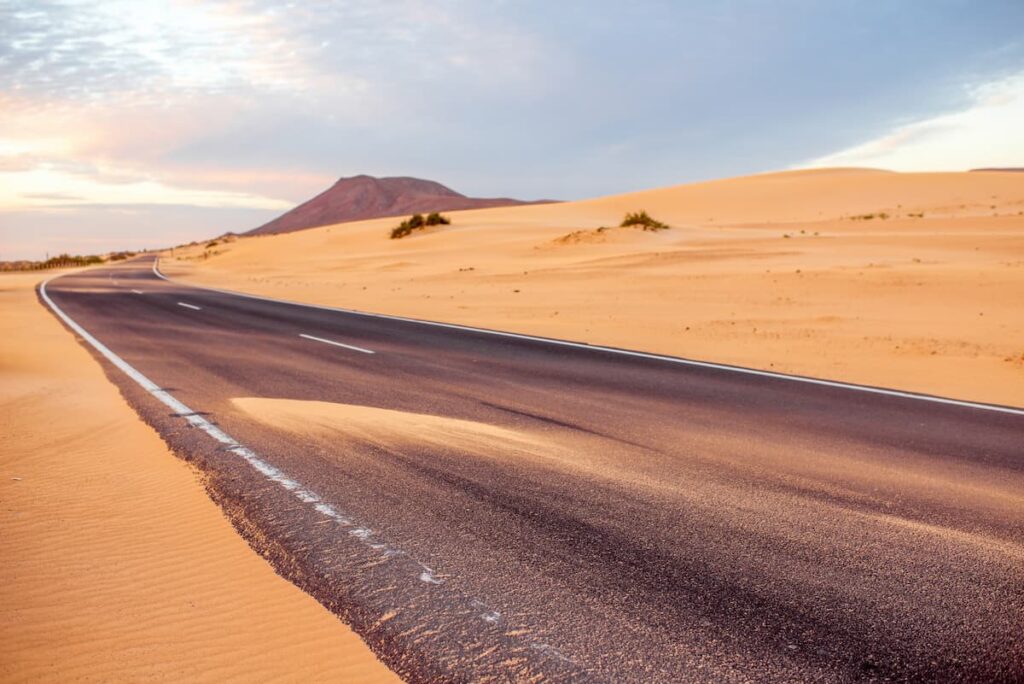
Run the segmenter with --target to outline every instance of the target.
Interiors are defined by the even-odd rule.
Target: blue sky
[[[470,195],[572,199],[712,178],[812,165],[867,165],[909,170],[956,170],[979,166],[1024,164],[1024,4],[1018,0],[863,2],[834,1],[582,2],[442,1],[232,2],[0,0],[0,259],[42,256],[47,252],[153,246],[249,228],[319,191],[341,174],[414,175],[438,180]]]

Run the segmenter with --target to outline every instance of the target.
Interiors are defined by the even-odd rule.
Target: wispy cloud
[[[3,1],[0,9],[0,207],[9,210],[60,202],[60,196],[74,196],[77,203],[186,204],[203,207],[241,207],[278,210],[291,205],[280,193],[264,193],[221,176],[211,184],[209,174],[197,180],[185,170],[175,174],[161,160],[185,141],[218,126],[227,127],[242,102],[256,92],[281,97],[294,96],[310,87],[313,70],[306,62],[309,53],[276,22],[273,13],[235,3],[204,4],[188,2],[115,0],[99,4],[79,0]]]
[[[154,180],[127,180],[117,183],[83,174],[42,165],[27,171],[0,175],[0,209],[20,209],[34,207],[45,207],[63,204],[146,204],[190,205],[200,207],[225,207],[285,210],[293,205],[289,202],[246,193],[197,189],[172,186]]]
[[[861,144],[797,165],[804,167],[837,166],[864,166],[906,171],[962,170],[977,167],[1024,166],[1024,136],[1021,131],[1024,120],[1024,71],[1012,76],[968,88],[969,104],[956,111],[900,125],[890,132]]]
[[[101,101],[112,94],[131,95],[132,99],[156,101],[162,94],[221,91],[244,83],[255,87],[287,90],[302,86],[303,63],[300,49],[289,43],[268,12],[243,11],[236,3],[209,4],[192,2],[113,0],[94,2],[87,0],[8,0],[3,7],[4,22],[0,23],[0,59],[5,67],[0,73],[0,90],[18,94],[42,94],[49,100]]]

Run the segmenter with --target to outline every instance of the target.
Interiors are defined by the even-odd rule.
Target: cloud
[[[83,196],[66,193],[55,193],[35,192],[27,193],[23,192],[19,194],[23,198],[31,200],[42,200],[48,202],[79,202],[85,199]]]
[[[1024,166],[1024,136],[1020,133],[1024,118],[1024,71],[1011,76],[968,89],[969,104],[958,111],[927,118],[898,126],[890,132],[861,144],[803,163],[799,167],[844,166],[867,166],[902,171],[962,170],[981,167]]]
[[[11,209],[54,206],[71,202],[78,204],[98,204],[185,205],[216,208],[251,208],[284,211],[293,205],[288,201],[240,192],[220,191],[171,186],[158,181],[140,180],[112,183],[88,176],[42,165],[27,171],[12,173],[0,173],[0,208]]]
[[[79,229],[73,204],[167,207],[190,203],[215,215],[243,216],[298,202],[320,191],[340,174],[413,175],[433,178],[472,195],[574,198],[782,167],[893,134],[861,157],[917,148],[967,126],[957,121],[912,127],[945,111],[1005,107],[997,93],[982,102],[960,86],[1024,66],[1024,5],[1017,0],[983,2],[826,3],[695,0],[689,3],[519,0],[345,0],[286,3],[272,0],[0,0],[0,207],[26,207],[65,219],[70,235]],[[78,204],[55,199],[61,195],[81,196]]]
[[[55,209],[0,210],[0,260],[38,259],[63,252],[74,253],[101,253],[126,249],[160,248],[208,238],[230,231],[240,232],[270,220],[278,212],[258,209],[214,208],[160,204],[156,205],[137,204],[128,206],[120,205],[67,206]]]
[[[78,101],[96,101],[113,93],[131,94],[137,101],[157,101],[162,93],[215,92],[243,83],[256,87],[286,90],[302,87],[303,52],[288,43],[268,13],[241,11],[237,3],[195,3],[164,0],[91,2],[79,0],[17,0],[8,3],[0,27],[0,57],[5,67],[0,73],[0,90],[22,94],[56,95]]]

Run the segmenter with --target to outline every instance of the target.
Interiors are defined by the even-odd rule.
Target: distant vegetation
[[[391,239],[398,239],[411,235],[414,231],[422,229],[429,226],[442,225],[449,225],[451,222],[449,218],[442,215],[437,212],[432,212],[425,217],[421,214],[415,214],[408,219],[404,221],[392,230],[390,235]]]
[[[646,231],[659,231],[669,229],[668,225],[649,216],[645,210],[637,212],[627,213],[620,225],[622,227],[640,227]]]
[[[104,263],[105,259],[97,255],[70,255],[65,253],[42,261],[30,261],[26,260],[6,262],[0,262],[0,271],[22,271],[83,266]]]
[[[72,255],[65,253],[43,260],[36,261],[26,260],[0,262],[0,271],[28,271],[85,266],[99,264],[111,261],[119,261],[135,256],[136,252],[123,251],[111,253],[105,256],[97,255]]]
[[[872,220],[876,218],[883,220],[889,219],[889,215],[885,212],[879,212],[877,213],[871,213],[859,215],[851,216],[851,220]]]

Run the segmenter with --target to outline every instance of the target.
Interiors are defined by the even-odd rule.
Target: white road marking
[[[560,346],[604,352],[689,366],[705,368],[868,393],[1017,415],[1024,415],[1024,408],[974,402],[930,395],[788,374],[670,356],[535,336],[411,318],[292,301],[180,282],[167,277],[158,270],[158,258],[153,261],[152,273],[164,280],[203,290],[245,298],[343,313],[367,317],[394,320],[424,325],[530,341]]]
[[[187,308],[194,310],[201,310],[201,307],[186,303],[182,302],[177,302],[178,305]]]
[[[141,295],[143,294],[143,291],[138,290],[136,289],[132,289],[131,292]]]
[[[299,337],[344,348],[363,353],[370,354],[374,354],[374,351],[351,345],[346,344],[339,342],[306,334],[299,334]]]

